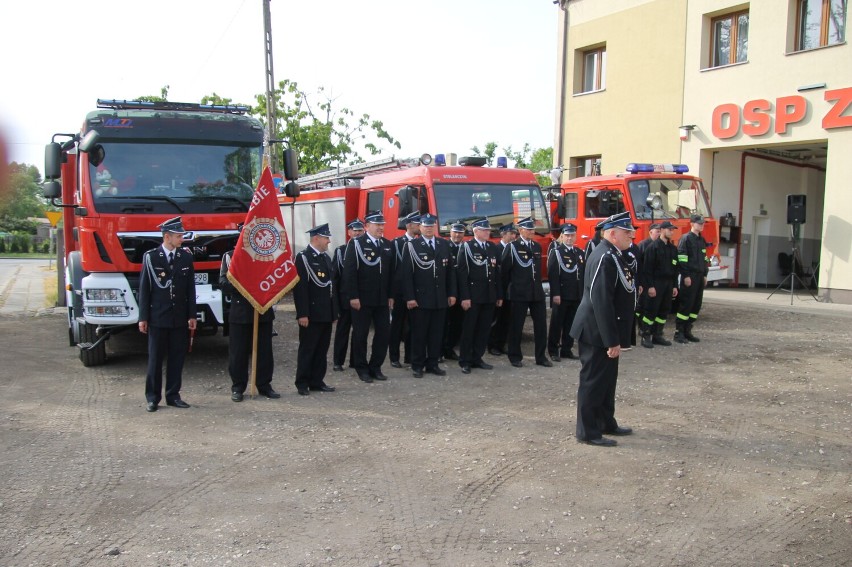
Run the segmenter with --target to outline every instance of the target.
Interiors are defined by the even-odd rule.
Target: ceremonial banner
[[[233,285],[255,308],[259,313],[263,313],[296,285],[299,280],[288,237],[279,206],[272,176],[267,166],[263,171],[257,188],[255,192],[233,255],[227,276]]]

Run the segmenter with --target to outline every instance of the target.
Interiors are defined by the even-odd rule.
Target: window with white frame
[[[579,92],[592,92],[602,90],[607,86],[605,81],[606,71],[606,46],[596,48],[582,52],[583,71],[582,78],[582,90]]]
[[[712,36],[712,51],[710,61],[710,67],[718,67],[748,61],[748,45],[749,11],[745,10],[713,18],[711,22]]]
[[[797,50],[806,50],[845,42],[846,17],[848,4],[848,0],[797,0]]]

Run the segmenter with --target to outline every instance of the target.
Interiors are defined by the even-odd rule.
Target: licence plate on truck
[[[208,278],[209,274],[205,272],[203,272],[197,273],[199,272],[195,273],[195,283],[198,284],[208,284]]]

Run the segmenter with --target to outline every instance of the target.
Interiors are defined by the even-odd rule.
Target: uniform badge
[[[254,261],[275,261],[286,249],[286,229],[274,218],[267,218],[255,217],[252,221],[246,224],[243,229],[243,236],[242,240],[244,250],[251,256]]]

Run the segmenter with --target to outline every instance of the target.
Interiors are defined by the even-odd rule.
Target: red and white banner
[[[299,280],[288,237],[279,206],[272,176],[267,166],[263,171],[235,249],[227,276],[236,289],[262,314],[294,287]]]

